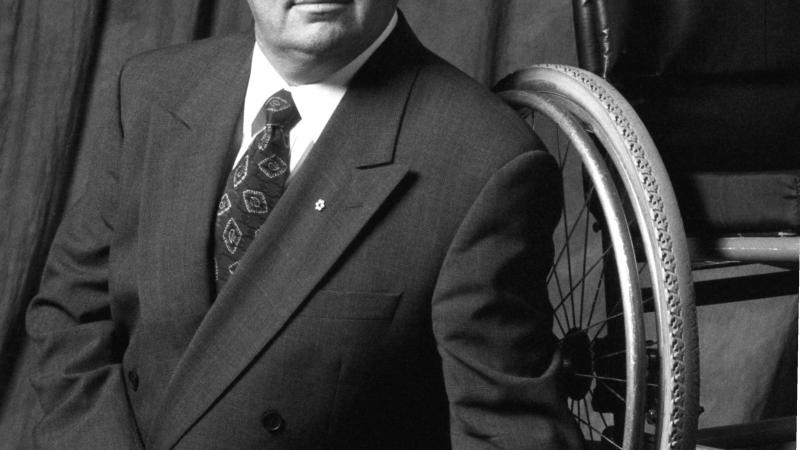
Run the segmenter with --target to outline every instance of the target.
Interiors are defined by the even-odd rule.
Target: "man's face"
[[[386,25],[394,12],[398,0],[248,0],[255,19],[257,36],[260,44],[273,54],[284,57],[307,58],[311,57],[342,58],[346,59],[355,57],[369,45],[380,33]]]

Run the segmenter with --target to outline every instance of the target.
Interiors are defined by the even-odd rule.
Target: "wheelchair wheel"
[[[624,98],[604,80],[588,72],[568,66],[542,65],[516,72],[498,84],[499,95],[523,115],[548,149],[558,160],[565,182],[563,215],[554,235],[555,259],[547,281],[554,313],[554,331],[561,341],[562,385],[574,416],[583,433],[588,448],[633,449],[693,449],[697,424],[699,383],[696,320],[690,263],[685,235],[672,188],[660,158],[647,131]]]

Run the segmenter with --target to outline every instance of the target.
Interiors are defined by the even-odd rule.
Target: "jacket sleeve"
[[[40,290],[29,306],[26,319],[27,331],[39,356],[32,372],[31,380],[44,415],[33,432],[36,448],[142,448],[141,442],[127,396],[121,365],[122,355],[127,344],[126,333],[120,328],[110,301],[108,267],[118,180],[115,153],[121,148],[122,134],[118,116],[113,118],[98,143],[103,150],[100,163],[93,167],[85,194],[66,214],[56,234],[44,271]]]
[[[489,179],[462,222],[450,246],[437,283],[432,306],[433,327],[442,363],[451,416],[451,439],[453,448],[556,449],[582,447],[579,432],[558,389],[557,373],[560,362],[556,351],[557,343],[552,333],[552,311],[547,296],[546,277],[553,258],[552,231],[560,215],[562,198],[560,174],[553,158],[545,152],[534,151],[521,154],[506,164]]]

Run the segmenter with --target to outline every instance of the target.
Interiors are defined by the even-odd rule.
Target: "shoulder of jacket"
[[[233,51],[243,46],[250,47],[254,46],[254,39],[252,31],[218,37],[214,37],[162,47],[137,54],[128,59],[124,66],[124,70],[133,72],[169,69],[173,70],[185,65],[200,66],[221,53]]]
[[[497,95],[473,78],[448,62],[433,54],[421,68],[415,86],[425,107],[435,111],[457,114],[458,120],[473,130],[491,134],[495,133],[529,142],[532,138],[532,131],[520,118],[518,114]]]
[[[219,63],[222,55],[230,55],[231,53],[249,51],[255,43],[252,31],[220,37],[214,37],[155,49],[135,55],[128,59],[121,69],[120,83],[123,88],[132,89],[140,95],[159,95],[179,93],[191,87],[199,74],[208,70],[209,65]]]

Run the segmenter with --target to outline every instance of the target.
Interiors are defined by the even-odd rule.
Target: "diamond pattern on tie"
[[[252,214],[268,214],[268,206],[266,197],[263,192],[247,189],[242,194],[242,199],[247,211]]]
[[[231,203],[229,195],[226,192],[222,197],[220,201],[218,206],[218,210],[217,214],[218,216],[223,215],[228,213],[231,207]]]
[[[272,134],[272,130],[268,129],[266,133],[265,133],[258,139],[255,142],[259,151],[266,152],[267,149],[271,141]]]
[[[241,259],[282,194],[289,172],[290,151],[289,146],[289,131],[301,118],[288,91],[281,90],[268,99],[265,103],[262,112],[266,120],[265,126],[256,134],[246,152],[230,173],[219,202],[215,227],[214,248],[214,262],[217,291],[221,290],[222,286],[234,273]]]
[[[258,164],[259,168],[263,174],[269,178],[274,178],[284,174],[288,169],[288,164],[276,155],[270,155]]]
[[[222,238],[226,248],[230,254],[235,254],[242,239],[242,232],[235,219],[231,216],[228,220],[223,231]]]
[[[237,165],[233,171],[232,175],[233,179],[233,185],[234,189],[238,188],[241,184],[246,178],[248,170],[249,162],[249,155],[245,154]]]

